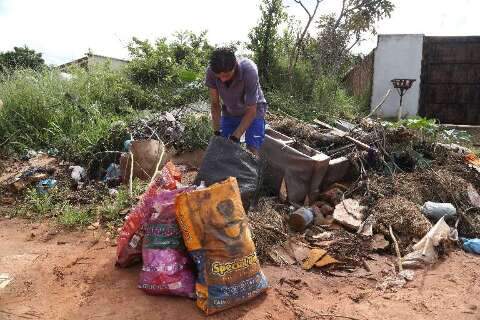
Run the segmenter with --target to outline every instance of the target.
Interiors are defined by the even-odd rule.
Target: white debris
[[[364,216],[363,212],[365,207],[360,205],[358,200],[351,199],[345,199],[335,207],[333,215],[334,220],[347,228],[357,231],[361,225],[363,220],[364,220]]]

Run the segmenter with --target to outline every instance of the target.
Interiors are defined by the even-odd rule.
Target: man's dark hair
[[[235,50],[230,47],[221,47],[214,50],[211,55],[209,64],[212,71],[217,74],[223,72],[228,72],[234,69],[236,63]]]

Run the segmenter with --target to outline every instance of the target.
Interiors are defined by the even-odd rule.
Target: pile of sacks
[[[261,270],[249,229],[236,178],[228,178],[209,187],[184,186],[180,184],[181,176],[173,164],[168,162],[155,180],[148,188],[137,205],[128,216],[118,237],[117,256],[116,266],[127,267],[143,261],[138,287],[148,294],[157,295],[178,295],[196,299],[197,306],[208,315],[237,305],[253,298],[266,291],[268,285],[266,277]]]

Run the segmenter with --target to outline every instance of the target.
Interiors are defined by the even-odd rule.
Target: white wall
[[[98,56],[92,55],[94,56],[89,57],[88,63],[89,67],[93,67],[97,65],[101,65],[106,63],[108,62],[112,70],[118,70],[125,66],[128,62],[116,59]]]
[[[400,101],[400,97],[396,89],[393,89],[391,79],[400,78],[417,79],[411,89],[407,91],[403,99],[403,117],[417,115],[419,104],[421,67],[424,35],[379,35],[377,47],[375,53],[373,82],[371,104],[372,108],[378,105],[385,95],[388,89],[392,88],[392,91],[382,107],[376,114],[383,118],[397,117]]]

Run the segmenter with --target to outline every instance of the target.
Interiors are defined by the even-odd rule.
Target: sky
[[[0,0],[0,51],[12,50],[14,46],[26,46],[44,54],[42,55],[48,64],[60,64],[82,57],[89,50],[98,54],[120,58],[128,58],[127,44],[133,36],[143,39],[155,40],[160,37],[169,37],[174,32],[180,30],[190,30],[196,32],[207,30],[210,42],[217,44],[248,40],[248,32],[259,21],[259,0],[179,0],[171,1],[137,0],[133,1],[117,0]],[[396,8],[391,17],[378,23],[377,30],[379,34],[398,33],[418,33],[430,35],[480,35],[480,23],[478,17],[480,10],[480,0],[393,0]],[[306,13],[292,0],[283,0],[289,12],[303,22]],[[339,10],[341,0],[324,0],[319,8],[319,13],[334,12]],[[371,36],[355,50],[366,54],[376,46],[376,36]],[[314,0],[304,0],[308,8],[313,8]]]

